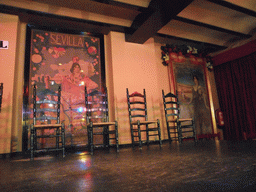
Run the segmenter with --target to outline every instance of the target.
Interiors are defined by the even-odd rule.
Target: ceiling
[[[64,29],[70,29],[107,34],[112,31],[125,33],[125,38],[127,42],[143,44],[150,38],[153,37],[157,43],[179,45],[188,44],[195,47],[199,46],[204,48],[207,53],[214,53],[227,48],[235,44],[253,38],[256,32],[256,0],[156,0],[78,0],[74,1],[46,0],[10,0],[8,1],[0,0],[0,12],[19,15],[22,20],[31,24],[40,25],[46,25]],[[73,10],[73,14],[65,15],[59,14],[60,9]],[[37,7],[48,5],[47,11],[41,10]],[[83,16],[77,17],[74,10],[80,13]],[[33,9],[33,5],[38,6]]]

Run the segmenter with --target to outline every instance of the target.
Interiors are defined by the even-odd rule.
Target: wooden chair
[[[162,144],[161,135],[160,125],[160,121],[158,119],[156,120],[148,120],[147,110],[146,93],[144,88],[143,90],[143,94],[136,92],[129,94],[128,88],[126,89],[127,93],[127,99],[129,115],[130,128],[131,134],[132,144],[133,148],[137,142],[138,143],[140,148],[142,148],[142,144],[146,142],[148,146],[150,142],[154,141],[158,141],[158,142],[161,148]],[[142,140],[141,132],[146,134],[146,140]],[[151,140],[150,141],[150,137],[155,139]]]
[[[163,103],[164,107],[166,123],[169,141],[170,143],[174,140],[178,140],[180,144],[185,139],[189,139],[193,138],[196,143],[197,139],[195,129],[195,125],[194,118],[180,118],[180,104],[178,98],[178,94],[174,95],[174,94],[169,92],[165,95],[163,89],[162,91]]]
[[[65,157],[65,128],[64,123],[60,123],[60,107],[61,89],[60,85],[57,93],[48,89],[42,91],[37,94],[36,85],[33,85],[33,122],[30,127],[30,140],[31,160],[33,160],[36,152],[60,151],[62,151],[62,156]],[[57,96],[57,101],[53,98]],[[55,139],[55,145],[51,146],[54,144],[54,137]],[[47,143],[50,147],[45,146]]]
[[[116,120],[111,122],[109,120],[108,99],[108,95],[106,87],[104,91],[94,90],[88,93],[86,87],[85,89],[85,100],[87,125],[88,137],[88,144],[90,153],[93,154],[95,146],[96,147],[101,147],[108,148],[109,150],[110,147],[115,145],[117,153],[118,152],[119,152],[118,129],[118,123]],[[97,135],[101,135],[102,140],[101,141],[103,142],[96,141],[98,142],[95,141],[94,136],[98,137],[97,136]],[[111,140],[114,140],[114,144],[111,143]]]
[[[2,102],[3,90],[3,83],[0,83],[0,113],[1,111]]]

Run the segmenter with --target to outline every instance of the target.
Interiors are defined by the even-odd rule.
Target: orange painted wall
[[[113,89],[112,95],[114,99],[115,116],[119,123],[119,134],[121,144],[131,143],[130,129],[129,126],[128,111],[126,95],[126,88],[128,88],[130,93],[135,91],[142,92],[145,87],[147,98],[149,119],[160,119],[161,123],[161,127],[163,134],[163,139],[167,138],[165,126],[163,120],[163,111],[161,90],[163,89],[169,92],[169,86],[167,69],[168,68],[162,65],[161,56],[160,45],[156,44],[153,39],[150,39],[146,42],[143,45],[125,42],[125,37],[123,33],[111,32],[108,36],[106,47],[108,57],[106,65],[111,67],[112,71],[107,73],[107,83],[109,88]],[[108,81],[110,78],[111,82]]]
[[[9,41],[9,49],[0,49],[0,82],[3,83],[4,88],[3,95],[2,106],[2,110],[0,114],[0,153],[11,153],[11,136],[12,128],[13,98],[14,76],[15,69],[16,51],[17,32],[19,20],[17,16],[9,15],[0,13],[0,36],[1,40]]]

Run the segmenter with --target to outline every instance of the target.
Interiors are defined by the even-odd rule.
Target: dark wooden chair
[[[178,140],[180,144],[185,139],[194,139],[195,143],[197,141],[194,118],[180,118],[180,104],[178,99],[178,95],[176,92],[176,95],[170,92],[165,95],[164,91],[162,90],[163,103],[164,107],[166,123],[169,141],[170,143],[174,140]]]
[[[1,111],[2,102],[3,92],[3,83],[0,83],[0,113]]]
[[[140,148],[142,148],[142,144],[146,142],[148,146],[150,142],[154,141],[158,141],[158,142],[161,148],[162,145],[160,123],[159,119],[155,120],[148,120],[147,110],[146,93],[144,88],[143,90],[143,94],[136,92],[129,94],[128,88],[126,89],[127,93],[127,101],[128,105],[129,117],[131,136],[133,148],[138,142]],[[145,133],[146,135],[146,140],[142,139],[141,133]],[[153,137],[155,139],[151,140],[149,139]],[[158,137],[158,139],[155,138]]]
[[[65,128],[64,123],[60,123],[60,107],[61,89],[60,85],[57,93],[48,89],[46,89],[38,93],[37,92],[36,84],[33,87],[33,122],[30,127],[30,141],[31,159],[33,161],[35,153],[41,152],[58,151],[62,151],[62,156],[65,157]],[[57,102],[56,98],[57,96]]]
[[[103,91],[96,90],[96,89],[89,92],[88,93],[86,87],[85,89],[85,100],[87,125],[88,137],[88,144],[90,153],[93,154],[95,148],[98,147],[105,147],[103,148],[108,149],[113,146],[117,147],[116,148],[116,151],[119,152],[118,129],[118,123],[115,119],[115,121],[109,121],[108,97],[107,88]],[[93,137],[97,137],[97,135],[101,137],[102,138],[97,141]],[[114,142],[111,141],[114,140]]]

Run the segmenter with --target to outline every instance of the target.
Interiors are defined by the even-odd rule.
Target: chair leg
[[[149,146],[149,130],[148,132],[149,128],[148,130],[148,125],[146,125],[146,138],[147,146]]]
[[[193,133],[195,144],[197,141],[197,139],[195,127],[195,122],[193,117],[192,121]]]
[[[116,151],[119,152],[119,144],[118,131],[118,124],[116,120],[115,125],[115,131],[116,145]]]
[[[60,127],[59,127],[55,129],[57,130],[56,131],[55,135],[57,135],[56,140],[56,148],[59,149],[59,135],[61,134],[60,129]]]
[[[167,130],[169,143],[171,144],[172,140],[171,137],[170,133],[171,135],[170,130],[169,123],[167,123]]]
[[[91,144],[92,146],[91,142],[92,144],[91,137],[91,133],[90,126],[87,126],[87,130],[88,142],[88,150],[91,154]]]
[[[181,145],[182,142],[182,134],[180,122],[177,122],[178,136],[178,140]]]
[[[34,129],[33,125],[31,125],[30,130],[30,148],[31,156],[31,160],[34,160]]]
[[[161,133],[160,126],[160,122],[161,121],[157,120],[158,134],[159,138],[159,142],[160,148],[162,146]]]
[[[133,125],[130,125],[131,133],[132,147],[134,148],[135,147],[134,142],[134,136]]]
[[[108,134],[109,130],[109,128],[110,127],[107,126],[103,127],[103,144],[104,148],[109,148],[109,132]]]
[[[89,128],[88,126],[89,135],[88,133],[89,139],[88,138],[89,142],[89,150],[92,156],[93,154],[94,147],[93,142],[93,126],[91,121]]]
[[[61,137],[62,143],[62,154],[63,152],[62,156],[65,157],[65,127],[63,122],[61,129],[61,133],[62,139]]]
[[[141,135],[140,124],[140,123],[139,120],[137,126],[138,124],[138,130],[139,144],[139,148],[142,149],[142,144]]]

